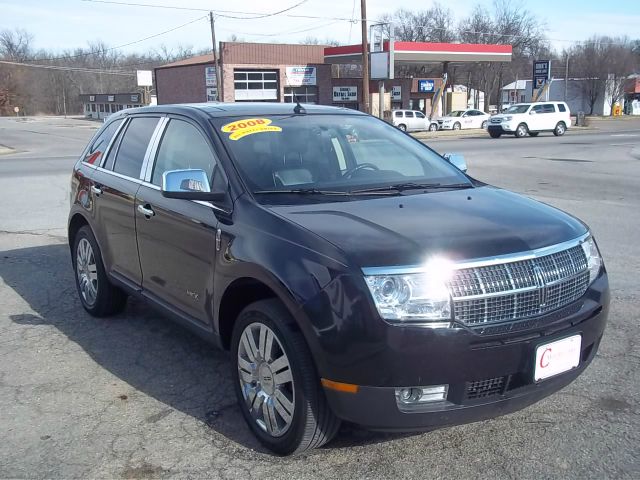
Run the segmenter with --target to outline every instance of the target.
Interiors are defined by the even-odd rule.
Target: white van
[[[413,131],[426,130],[433,131],[438,130],[438,123],[435,121],[430,121],[422,112],[415,110],[394,110],[392,113],[392,124],[403,131]]]
[[[488,127],[488,132],[492,138],[498,138],[503,134],[512,134],[519,138],[529,135],[533,137],[544,131],[552,132],[557,136],[562,136],[571,125],[570,110],[565,102],[535,102],[510,105],[503,113],[491,117]]]

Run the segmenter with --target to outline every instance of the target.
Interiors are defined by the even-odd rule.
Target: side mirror
[[[538,113],[534,110],[531,110],[529,113],[529,115],[533,115]]]
[[[447,160],[447,161],[457,168],[463,172],[467,172],[467,165],[463,155],[454,153],[447,153],[442,156]]]
[[[225,192],[211,192],[209,184],[209,180],[206,173],[202,170],[198,169],[189,169],[185,170],[175,170],[163,172],[161,193],[164,197],[169,198],[189,200],[214,201],[222,201],[225,197]]]

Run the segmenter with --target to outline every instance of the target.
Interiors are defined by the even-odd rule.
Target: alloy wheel
[[[76,255],[76,271],[78,283],[83,300],[90,306],[94,305],[97,299],[98,283],[98,279],[96,261],[92,246],[86,238],[82,238],[78,243]]]
[[[290,362],[276,334],[267,326],[261,323],[251,323],[242,332],[237,355],[240,386],[246,407],[256,424],[265,432],[274,437],[283,436],[289,429],[293,420],[295,400],[295,389]]]

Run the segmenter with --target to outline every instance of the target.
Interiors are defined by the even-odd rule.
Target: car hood
[[[458,120],[462,118],[463,117],[455,117],[445,116],[444,117],[440,117],[437,119],[443,121]]]
[[[575,239],[587,231],[585,225],[573,217],[552,207],[511,192],[487,186],[471,189],[445,191],[342,202],[289,206],[271,206],[273,212],[316,234],[340,249],[360,267],[403,265],[419,265],[432,255],[441,255],[455,261],[523,252]]]

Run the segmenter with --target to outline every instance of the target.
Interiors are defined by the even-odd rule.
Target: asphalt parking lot
[[[488,421],[421,434],[378,434],[344,425],[339,437],[326,447],[295,458],[278,458],[263,450],[246,427],[233,397],[227,356],[152,311],[140,302],[131,301],[124,313],[107,321],[91,318],[82,309],[76,295],[65,236],[69,174],[76,157],[97,126],[88,122],[51,118],[23,121],[0,117],[0,144],[14,150],[0,155],[0,478],[15,478],[435,478],[640,478],[640,348],[637,331],[640,318],[640,120],[598,122],[598,129],[567,133],[562,139],[543,133],[539,137],[490,139],[486,133],[459,138],[438,138],[428,143],[438,151],[464,153],[472,176],[564,209],[587,222],[595,233],[610,275],[612,302],[609,324],[597,356],[587,371],[566,389],[521,412]]]

